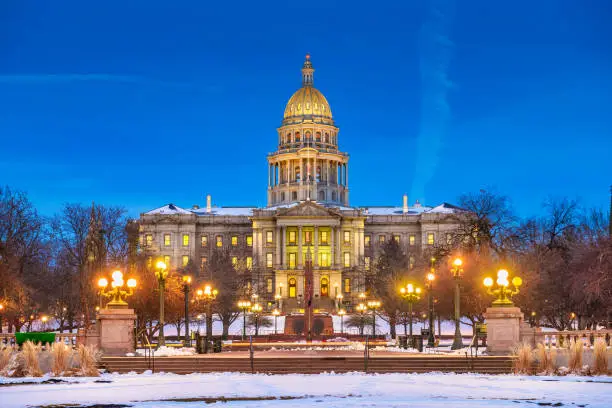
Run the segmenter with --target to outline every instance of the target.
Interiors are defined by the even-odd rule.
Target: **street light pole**
[[[164,327],[165,323],[164,308],[164,296],[166,279],[168,274],[167,265],[162,261],[158,261],[155,266],[156,266],[155,271],[156,278],[158,279],[159,289],[160,315],[159,313],[159,325],[158,348],[165,345]]]
[[[343,320],[344,316],[346,313],[345,309],[340,309],[338,312],[339,316],[340,314],[341,322],[341,334],[343,334]]]
[[[185,330],[184,343],[184,347],[189,347],[191,346],[189,325],[190,321],[189,316],[189,293],[191,281],[192,280],[191,276],[186,275],[182,277],[183,281],[184,300],[185,318]]]
[[[364,314],[367,309],[366,305],[362,303],[361,303],[356,306],[357,311],[360,315],[360,335],[363,336],[364,332],[364,327],[365,323],[364,318]]]
[[[243,320],[242,337],[242,341],[244,341],[246,337],[246,314],[247,310],[251,307],[251,305],[250,301],[242,301],[242,300],[238,302],[238,306],[243,312]]]
[[[374,301],[368,301],[367,305],[372,311],[373,320],[372,323],[372,335],[375,336],[376,324],[375,320],[376,314],[376,309],[380,307],[382,302],[373,300]]]
[[[280,314],[280,311],[278,309],[274,309],[272,313],[274,316],[274,333],[277,334],[277,319]]]
[[[435,270],[433,264],[434,261],[432,257],[432,263],[431,272],[427,274],[428,288],[428,295],[429,317],[429,325],[428,344],[427,342],[428,347],[435,347],[434,326],[434,320],[433,297],[433,282],[435,279],[435,273],[434,275]]]
[[[421,289],[420,287],[415,287],[411,282],[404,287],[400,288],[400,295],[407,299],[408,303],[409,325],[409,337],[410,341],[409,344],[411,348],[415,348],[413,346],[413,303],[420,299]]]
[[[456,258],[453,262],[452,274],[455,280],[455,294],[454,307],[455,327],[455,331],[453,343],[450,350],[455,350],[463,348],[462,338],[461,334],[460,325],[460,281],[463,274],[462,261],[460,258]]]

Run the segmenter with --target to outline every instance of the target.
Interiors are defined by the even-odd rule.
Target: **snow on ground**
[[[160,401],[175,399],[221,398],[292,397],[297,399],[262,401],[234,401],[226,404],[218,402],[218,406],[239,407],[304,407],[324,404],[326,408],[355,407],[533,407],[537,404],[573,407],[585,406],[589,408],[608,407],[612,394],[612,377],[536,377],[530,376],[458,374],[391,374],[369,375],[361,373],[306,375],[254,375],[231,373],[195,374],[183,376],[171,374],[107,374],[98,379],[77,379],[78,383],[68,384],[36,384],[5,386],[0,390],[0,407],[9,408],[58,404],[129,404],[137,408],[150,407],[201,407],[205,405],[203,401]]]

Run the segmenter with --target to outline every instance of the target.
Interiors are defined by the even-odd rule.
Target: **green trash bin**
[[[15,335],[15,339],[18,346],[22,346],[26,341],[30,341],[36,344],[40,343],[41,344],[51,344],[55,342],[56,334],[52,332],[27,332],[23,333],[18,331]]]

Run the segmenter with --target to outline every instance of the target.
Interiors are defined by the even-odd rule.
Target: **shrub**
[[[594,343],[593,352],[593,373],[600,375],[604,375],[608,373],[608,355],[607,346],[605,340],[599,337]]]
[[[533,358],[532,348],[530,344],[526,343],[522,343],[517,345],[513,349],[513,354],[517,356],[513,364],[514,374],[530,374],[532,370]]]
[[[37,345],[32,342],[28,340],[23,345],[22,351],[25,362],[26,371],[28,376],[39,377],[43,374],[40,368],[39,361],[39,353],[41,350],[41,346]]]
[[[577,373],[581,373],[583,365],[583,344],[581,340],[572,343],[569,350],[569,357],[568,368],[570,372]]]

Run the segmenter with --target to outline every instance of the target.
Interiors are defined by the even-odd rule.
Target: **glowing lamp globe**
[[[522,279],[519,277],[517,276],[512,279],[512,284],[517,287],[520,287],[522,284]]]
[[[131,288],[135,288],[137,286],[137,282],[136,279],[130,278],[132,279],[128,279],[127,284],[128,287]]]
[[[98,286],[102,288],[107,287],[108,285],[108,280],[105,278],[100,278],[98,281]]]
[[[485,278],[483,283],[485,287],[492,287],[493,283],[493,279],[489,277]]]

